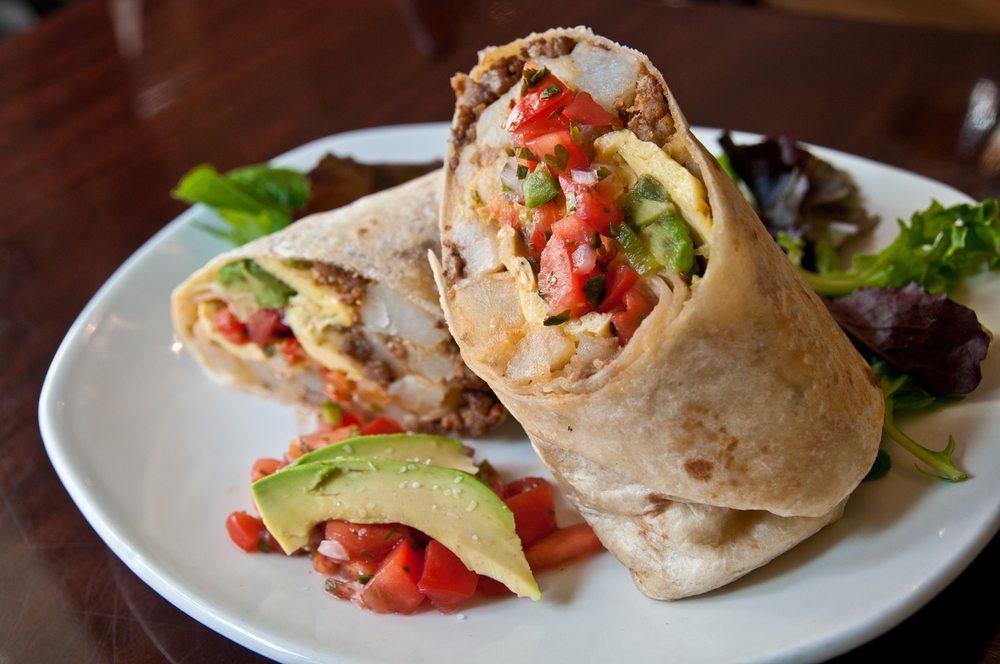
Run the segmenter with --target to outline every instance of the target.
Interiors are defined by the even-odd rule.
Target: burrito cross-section
[[[385,415],[398,420],[409,430],[481,435],[504,414],[487,385],[466,369],[444,323],[425,254],[437,245],[437,218],[442,174],[439,170],[395,188],[369,196],[343,208],[306,217],[286,229],[216,257],[177,288],[171,301],[176,335],[212,376],[230,385],[291,402],[319,405],[329,398],[366,415]]]
[[[488,384],[529,435],[535,449],[608,548],[629,568],[638,586],[652,598],[675,599],[714,589],[771,560],[840,516],[847,498],[873,464],[880,438],[883,403],[870,369],[763,227],[746,200],[695,137],[660,73],[644,55],[579,28],[554,30],[482,51],[472,72],[453,78],[457,100],[446,167],[441,219],[441,259],[431,258],[447,322],[468,366]]]

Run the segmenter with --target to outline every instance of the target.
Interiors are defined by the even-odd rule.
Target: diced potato
[[[546,377],[562,368],[574,356],[575,344],[556,327],[551,327],[533,327],[519,342],[507,366],[507,376],[515,382],[524,383]]]

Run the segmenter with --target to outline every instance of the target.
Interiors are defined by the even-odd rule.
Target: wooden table
[[[679,9],[649,2],[554,0],[521,5],[502,0],[417,7],[407,2],[260,2],[183,0],[149,3],[124,1],[76,3],[27,34],[0,43],[0,461],[0,659],[12,661],[231,661],[254,656],[181,613],[146,587],[95,536],[57,479],[41,445],[36,419],[39,387],[57,344],[86,301],[119,264],[183,208],[167,194],[182,172],[203,160],[226,168],[266,159],[311,139],[358,127],[448,119],[452,102],[447,77],[472,65],[477,48],[549,26],[583,24],[645,51],[660,66],[693,123],[786,134],[877,159],[948,182],[978,197],[996,191],[996,180],[981,171],[972,154],[955,152],[969,92],[979,77],[1000,81],[1000,40],[989,36],[789,17],[764,11],[708,7]],[[903,625],[848,656],[949,661],[996,661],[1000,656],[996,540],[951,587]]]

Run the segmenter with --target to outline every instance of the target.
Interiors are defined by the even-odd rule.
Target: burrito
[[[553,30],[482,51],[475,69],[452,79],[457,98],[442,199],[440,260],[431,258],[445,316],[468,366],[486,381],[527,433],[537,453],[604,544],[628,568],[641,591],[656,599],[677,599],[715,589],[764,564],[841,516],[847,497],[871,468],[879,446],[883,404],[872,372],[764,228],[739,191],[695,137],[662,76],[644,55],[579,28]]]
[[[504,412],[486,385],[465,367],[444,323],[425,253],[438,245],[437,219],[442,175],[439,170],[397,187],[361,199],[337,210],[311,215],[282,230],[214,258],[175,290],[171,299],[175,334],[209,374],[226,384],[290,402],[319,405],[330,399],[362,415],[393,417],[409,430],[482,435]]]

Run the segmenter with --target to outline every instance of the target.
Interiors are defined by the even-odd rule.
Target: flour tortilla
[[[641,590],[653,598],[674,599],[712,590],[763,564],[840,516],[846,499],[872,466],[880,438],[883,404],[873,373],[766,231],[738,190],[696,138],[662,77],[644,55],[579,28],[553,30],[483,51],[469,77],[479,82],[494,63],[569,37],[582,56],[549,68],[598,100],[629,102],[640,76],[651,76],[663,91],[673,129],[663,148],[704,183],[713,221],[707,270],[682,307],[656,306],[615,360],[585,379],[560,378],[521,385],[506,379],[502,348],[510,331],[523,323],[508,272],[488,269],[491,240],[469,203],[468,188],[502,147],[497,145],[496,121],[504,118],[509,96],[477,110],[474,138],[461,131],[462,113],[456,112],[442,205],[442,264],[431,258],[446,318],[468,366],[486,381],[527,432],[537,452],[604,543],[628,567]]]

